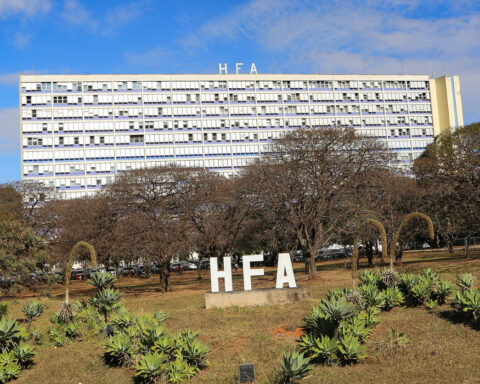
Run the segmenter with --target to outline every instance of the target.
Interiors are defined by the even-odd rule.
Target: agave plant
[[[331,334],[334,325],[330,319],[327,319],[326,315],[322,308],[318,305],[313,307],[309,315],[305,318],[306,322],[305,331],[306,329],[307,334],[311,334],[318,337],[322,335]]]
[[[21,371],[21,368],[15,363],[10,363],[0,368],[0,381],[1,383],[5,383],[11,380],[18,378],[19,375]]]
[[[89,284],[95,287],[99,291],[100,291],[111,286],[115,283],[116,279],[116,278],[109,273],[107,272],[99,272],[91,274],[91,279],[87,280],[88,284]]]
[[[127,309],[122,309],[115,313],[110,320],[110,323],[115,326],[115,328],[119,330],[123,330],[133,325],[134,320],[133,315],[129,313]]]
[[[324,314],[326,319],[332,322],[333,326],[333,336],[336,340],[338,337],[338,333],[340,322],[343,320],[353,316],[356,312],[356,308],[354,304],[347,302],[345,298],[336,299],[335,297],[332,297],[328,300],[324,300],[319,303],[319,308]]]
[[[161,326],[157,325],[146,328],[140,335],[140,341],[142,345],[142,346],[145,350],[149,350],[158,340],[162,338],[166,335],[166,330]]]
[[[422,269],[419,273],[420,277],[426,278],[433,281],[437,281],[438,279],[437,273],[432,269],[430,268],[425,268],[427,269]]]
[[[300,353],[296,351],[292,351],[292,352],[284,354],[283,359],[280,361],[281,369],[278,382],[282,384],[295,384],[300,380],[306,377],[308,373],[311,369],[310,360],[312,360],[308,357],[305,357],[303,353]]]
[[[180,353],[184,360],[191,366],[195,367],[199,369],[203,369],[209,365],[207,358],[209,351],[208,347],[200,342],[199,340],[194,340],[194,341],[187,343],[184,348],[182,348]]]
[[[383,306],[384,300],[383,296],[378,289],[376,285],[372,284],[367,284],[369,285],[364,285],[360,286],[359,291],[364,300],[364,304],[366,308],[370,308],[374,307],[379,308]]]
[[[445,303],[448,297],[452,294],[453,290],[453,286],[451,282],[447,280],[439,280],[436,285],[434,291],[434,296],[439,305],[441,305]]]
[[[154,345],[151,348],[152,351],[159,353],[163,353],[171,357],[173,353],[175,350],[175,343],[173,338],[166,335],[164,335],[164,336],[155,341]]]
[[[148,353],[142,357],[136,365],[136,372],[135,376],[137,377],[145,383],[154,384],[159,382],[164,374],[167,366],[167,356],[164,354],[152,353]]]
[[[182,383],[195,375],[197,371],[196,367],[191,366],[186,362],[179,357],[169,364],[168,375],[168,382],[174,384],[178,384]]]
[[[36,355],[34,347],[26,343],[22,342],[17,346],[17,347],[15,351],[15,356],[17,364],[22,368],[26,368],[32,364],[33,362],[33,357]]]
[[[400,277],[399,287],[405,296],[409,296],[418,279],[417,275],[411,273],[407,273],[405,274],[401,274]]]
[[[308,333],[301,337],[299,343],[298,341],[298,346],[300,350],[300,351],[309,356],[312,354],[312,350],[315,345],[317,337],[310,333]]]
[[[79,327],[75,324],[71,323],[71,324],[65,326],[65,336],[70,339],[75,339],[79,337],[80,335],[79,331]]]
[[[459,289],[463,292],[467,291],[471,289],[472,289],[476,281],[476,278],[470,273],[465,273],[461,275],[457,274],[456,279],[456,283]]]
[[[353,317],[343,321],[340,327],[341,338],[347,335],[352,335],[358,338],[362,342],[367,341],[371,334],[372,330],[366,325],[365,318],[358,316]]]
[[[396,306],[403,304],[404,300],[403,294],[401,292],[398,287],[388,287],[388,288],[382,291],[381,294],[383,298],[383,302],[382,309],[386,310],[387,311],[391,309]]]
[[[14,348],[22,339],[21,327],[18,324],[16,320],[11,319],[7,319],[4,317],[0,319],[0,347],[2,351],[8,351]]]
[[[105,357],[108,363],[112,365],[120,366],[124,366],[128,364],[131,360],[132,348],[131,342],[129,337],[125,335],[116,335],[110,337],[105,344]]]
[[[337,359],[338,346],[336,341],[334,339],[327,336],[322,336],[319,338],[315,338],[314,343],[311,349],[312,358],[317,359],[321,361],[330,362]]]
[[[16,360],[15,351],[13,350],[11,351],[4,351],[1,353],[0,354],[0,366],[4,366],[9,364],[12,363],[16,362]]]
[[[339,352],[342,359],[345,363],[359,362],[358,361],[366,358],[367,356],[365,353],[365,346],[361,344],[359,339],[355,336],[348,334],[347,333],[340,341],[338,345]]]
[[[155,312],[153,317],[160,323],[165,321],[168,317],[167,313],[166,313],[162,311],[158,311],[156,312]]]
[[[33,320],[39,317],[43,314],[44,305],[35,301],[30,301],[26,302],[22,310],[27,320],[27,332],[29,332],[32,324]]]
[[[378,274],[373,271],[369,270],[365,270],[359,274],[358,278],[360,282],[360,285],[366,285],[371,284],[378,285],[381,280],[381,278]]]
[[[480,292],[478,288],[473,288],[470,290],[464,292],[461,298],[462,310],[473,318],[474,321],[476,322],[480,320]]]
[[[104,314],[105,321],[108,321],[109,314],[119,306],[120,300],[120,295],[119,291],[109,288],[100,290],[97,294],[98,304],[100,313]]]
[[[418,279],[417,283],[413,287],[410,294],[414,304],[418,304],[423,305],[430,299],[432,292],[431,284],[430,280],[426,279]]]

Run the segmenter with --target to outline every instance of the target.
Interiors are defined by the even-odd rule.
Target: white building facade
[[[115,176],[129,170],[172,163],[190,167],[203,167],[229,176],[265,153],[271,141],[294,129],[309,127],[352,126],[360,133],[383,141],[396,156],[396,166],[406,171],[439,132],[464,125],[458,76],[449,76],[433,79],[426,75],[353,75],[219,74],[212,75],[20,75],[20,119],[23,181],[40,181],[62,193],[65,198],[74,198],[92,194],[114,180]]]

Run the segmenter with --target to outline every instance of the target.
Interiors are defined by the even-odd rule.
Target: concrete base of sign
[[[207,309],[215,307],[220,308],[235,306],[241,307],[263,305],[285,304],[302,301],[306,300],[310,298],[310,288],[307,286],[300,286],[295,288],[285,288],[281,289],[271,288],[266,288],[228,292],[221,292],[213,293],[208,291],[205,295],[205,303]]]

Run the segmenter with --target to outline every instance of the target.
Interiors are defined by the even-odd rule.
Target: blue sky
[[[20,180],[18,109],[18,73],[218,73],[218,62],[227,62],[232,69],[235,62],[244,62],[246,68],[255,61],[259,73],[403,73],[412,73],[459,74],[461,83],[465,123],[480,121],[479,95],[480,81],[480,0],[327,0],[254,0],[250,1],[192,0],[173,1],[161,0],[0,0],[0,182]]]

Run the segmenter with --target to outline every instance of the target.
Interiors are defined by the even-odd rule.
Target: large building
[[[407,171],[413,162],[438,133],[463,125],[463,119],[459,80],[457,76],[445,76],[435,79],[425,75],[347,75],[247,74],[186,75],[20,75],[20,120],[22,155],[22,177],[24,181],[40,181],[71,198],[87,195],[112,182],[116,175],[132,169],[174,163],[186,166],[203,167],[230,175],[267,151],[269,142],[291,130],[303,127],[353,126],[359,133],[383,140],[396,156],[396,166]]]

